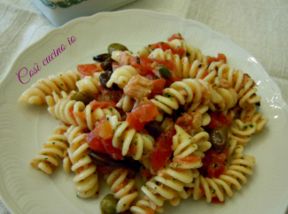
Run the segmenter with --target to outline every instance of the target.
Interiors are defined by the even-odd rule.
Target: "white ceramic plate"
[[[51,133],[57,122],[50,117],[44,108],[23,106],[17,103],[17,99],[21,93],[37,80],[68,69],[74,69],[77,64],[91,62],[94,55],[105,51],[108,44],[112,42],[119,42],[125,44],[132,50],[136,50],[148,43],[164,40],[173,33],[181,32],[188,41],[201,49],[206,54],[226,53],[231,64],[249,73],[256,81],[259,86],[259,94],[263,97],[261,108],[269,121],[268,126],[265,131],[255,137],[245,152],[255,155],[257,162],[255,173],[244,187],[223,205],[213,205],[200,201],[187,200],[177,207],[167,207],[165,213],[223,214],[250,213],[284,213],[288,200],[288,189],[287,185],[288,169],[288,146],[287,142],[288,112],[287,106],[281,97],[280,90],[253,56],[238,46],[226,37],[197,22],[169,15],[139,10],[131,10],[109,13],[101,13],[91,17],[78,19],[50,33],[27,49],[17,58],[10,71],[0,86],[0,183],[0,191],[5,202],[14,213],[78,213],[99,213],[99,199],[83,200],[76,197],[71,176],[67,176],[60,170],[51,177],[46,176],[30,167],[29,162],[38,151]],[[43,60],[61,45],[66,46],[64,50],[47,65],[43,66]],[[69,46],[67,39],[72,37],[76,39],[73,44]],[[30,74],[34,76],[25,75],[26,68]],[[38,64],[38,70],[34,69]]]

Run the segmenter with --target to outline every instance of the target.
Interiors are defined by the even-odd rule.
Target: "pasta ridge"
[[[76,72],[72,71],[66,71],[68,72],[57,74],[59,75],[52,75],[45,79],[41,79],[32,85],[20,95],[19,100],[19,101],[35,105],[42,105],[46,104],[45,96],[50,95],[54,92],[55,93],[61,93],[61,91],[71,92],[70,91],[76,89],[76,84],[75,86],[76,81],[80,79],[80,75]]]
[[[92,161],[92,160],[88,154],[88,148],[89,146],[86,140],[86,135],[80,127],[70,126],[66,133],[67,138],[69,143],[68,154],[72,164],[72,168],[71,169],[75,174],[73,181],[75,184],[77,195],[81,198],[89,198],[97,195],[99,190],[98,177],[96,170],[96,165]]]
[[[194,186],[192,189],[193,195],[194,200],[198,200],[201,198],[206,198],[207,203],[211,203],[214,200],[219,200],[220,202],[224,202],[226,197],[232,197],[235,191],[236,190],[240,190],[247,181],[249,175],[253,174],[253,169],[255,165],[255,157],[248,155],[243,154],[243,146],[238,144],[234,140],[234,145],[228,163],[228,165],[224,173],[223,173],[218,177],[207,177],[200,175],[195,179]]]
[[[176,133],[173,137],[173,144],[172,149],[174,152],[173,158],[171,162],[168,166],[164,168],[159,170],[156,175],[146,182],[141,188],[141,189],[145,196],[144,196],[137,201],[135,205],[131,207],[131,211],[137,213],[145,213],[145,210],[154,210],[163,207],[165,201],[169,200],[170,201],[176,200],[179,196],[179,192],[183,192],[185,185],[192,183],[195,177],[195,169],[202,167],[201,157],[197,155],[198,145],[207,142],[208,136],[200,134],[202,136],[196,135],[192,137],[179,126],[175,125]],[[148,203],[139,203],[145,201],[145,197],[148,199]],[[202,153],[206,150],[202,148]],[[206,147],[207,150],[210,147]]]
[[[39,153],[36,157],[31,160],[31,164],[33,168],[38,169],[47,174],[52,174],[59,165],[61,161],[64,157],[64,153],[65,153],[68,147],[68,143],[67,139],[64,135],[67,129],[66,125],[62,125],[58,127],[53,131],[53,135],[49,137],[47,141],[42,147]]]
[[[119,113],[114,107],[100,108],[96,108],[94,107],[92,102],[87,105],[86,105],[81,101],[71,100],[68,98],[57,100],[59,101],[54,104],[56,105],[50,106],[48,108],[48,112],[54,117],[62,121],[67,124],[77,126],[79,126],[83,128],[87,128],[92,131],[95,127],[95,123],[100,120],[108,116],[116,115],[119,119],[120,118],[120,114]]]
[[[154,140],[150,135],[141,133],[136,131],[135,129],[129,127],[129,125],[127,121],[121,121],[117,126],[114,132],[112,143],[115,148],[120,148],[123,156],[131,156],[133,159],[142,161],[148,153],[152,151],[153,148]]]
[[[177,110],[181,105],[190,104],[189,111],[193,111],[198,107],[202,105],[208,104],[210,100],[210,91],[207,85],[204,81],[195,79],[185,79],[172,83],[169,87],[164,89],[162,95],[157,95],[151,100],[158,108],[160,110],[168,114],[172,114],[173,110]]]
[[[123,212],[129,209],[134,200],[136,199],[138,195],[138,191],[136,187],[135,178],[129,178],[129,170],[124,168],[118,168],[116,169],[115,169],[107,176],[106,181],[108,185],[113,193],[115,198],[119,199],[118,200],[116,207],[116,211],[119,213]]]

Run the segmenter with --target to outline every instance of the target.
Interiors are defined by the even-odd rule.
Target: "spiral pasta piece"
[[[83,130],[79,127],[74,126],[70,126],[66,133],[67,138],[70,145],[68,149],[69,158],[70,158],[72,165],[71,169],[75,174],[73,181],[75,184],[77,195],[82,198],[89,198],[94,196],[98,194],[99,185],[98,182],[98,176],[96,170],[96,165],[94,165],[91,159],[88,154],[88,148],[89,146],[86,140],[87,134],[83,133]]]
[[[63,164],[63,169],[66,174],[70,174],[71,171],[72,163],[69,157],[68,151],[67,149],[64,153],[64,157],[62,162]]]
[[[94,108],[92,103],[89,103],[86,107],[83,102],[79,101],[71,100],[67,98],[65,98],[60,100],[53,106],[49,106],[48,109],[49,113],[54,117],[62,121],[67,124],[72,125],[79,126],[83,128],[87,128],[92,131],[95,127],[95,123],[100,120],[110,115],[115,115],[119,118],[120,118],[120,114],[119,113],[114,107],[100,108]]]
[[[60,164],[62,159],[64,158],[64,154],[68,148],[68,144],[66,136],[64,134],[68,128],[64,125],[62,125],[57,128],[54,131],[52,136],[48,138],[47,142],[42,146],[42,148],[39,153],[36,157],[32,159],[31,164],[32,168],[38,169],[47,174],[52,174],[55,170]]]
[[[187,185],[186,183],[182,191],[178,192],[178,193],[177,197],[176,197],[171,200],[169,200],[169,203],[173,206],[178,206],[180,204],[181,200],[186,199],[188,199],[193,193],[194,182],[188,184]],[[194,174],[193,182],[198,176],[199,178],[199,174],[198,170],[193,170],[193,176]]]
[[[172,150],[174,151],[173,156],[172,162],[165,168],[158,171],[156,175],[142,186],[141,190],[148,199],[151,205],[150,207],[145,207],[146,210],[158,208],[163,206],[166,200],[172,201],[179,197],[179,193],[183,193],[185,185],[189,185],[195,177],[195,169],[200,168],[202,164],[201,158],[194,153],[198,150],[197,142],[200,146],[200,144],[207,142],[208,136],[202,133],[199,135],[195,135],[194,138],[188,134],[179,126],[175,125],[176,133],[173,137],[173,143]],[[135,211],[139,210],[143,211],[143,207],[138,205],[137,206],[138,201],[136,205],[131,207],[131,211]]]
[[[122,168],[117,168],[119,169],[114,169],[108,176],[106,180],[107,183],[114,195],[114,197],[118,199],[118,201],[116,207],[116,212],[119,213],[123,212],[129,209],[131,205],[138,195],[138,191],[136,187],[135,180],[134,178],[129,178],[129,173],[128,169]]]
[[[160,213],[163,212],[163,207],[160,207],[156,205],[152,202],[145,196],[144,197],[138,200],[130,209],[131,212],[135,214],[154,214],[155,212],[155,211]]]
[[[195,79],[182,79],[184,80],[174,82],[167,88],[163,89],[163,95],[157,95],[151,100],[159,109],[168,114],[172,114],[173,110],[177,110],[180,105],[190,104],[190,107],[188,111],[192,111],[198,107],[207,104],[210,100],[210,91],[204,81]]]
[[[265,126],[267,122],[267,120],[263,115],[261,112],[257,111],[257,109],[256,105],[250,105],[245,108],[241,109],[240,118],[243,122],[248,123],[252,123],[256,125],[256,132],[258,132],[262,131]]]
[[[259,103],[261,98],[255,93],[257,92],[256,85],[254,81],[247,73],[243,73],[242,71],[233,69],[228,64],[224,64],[219,67],[218,71],[217,78],[215,81],[216,84],[219,84],[223,86],[228,86],[234,88],[238,94],[239,98],[239,106],[244,108],[247,104],[248,105]]]
[[[86,76],[76,82],[76,85],[79,92],[83,92],[85,94],[92,94],[94,95],[99,93],[99,89],[101,85],[100,82],[99,77],[101,73],[100,72],[96,72],[91,76]]]
[[[184,129],[177,125],[175,125],[176,133],[173,137],[173,144],[172,148],[174,152],[173,153],[174,156],[173,161],[171,164],[173,166],[177,166],[177,168],[186,169],[192,169],[199,168],[203,165],[202,164],[201,158],[204,156],[204,152],[208,150],[211,146],[211,143],[207,140],[209,140],[209,135],[206,131],[201,131],[197,133],[192,136],[185,132]],[[188,157],[193,157],[192,161],[187,161]]]
[[[169,167],[166,168],[159,171],[158,171],[157,175],[147,182],[145,184],[141,189],[144,194],[149,198],[149,200],[157,206],[161,207],[165,204],[163,203],[167,200],[170,200],[178,196],[177,192],[182,191],[184,187],[185,184],[190,183],[193,181],[193,174],[191,170],[187,169],[180,169]]]
[[[247,181],[247,177],[253,173],[253,168],[255,164],[255,160],[254,157],[246,155],[236,156],[231,161],[225,172],[218,177],[220,178],[212,178],[204,177],[201,175],[195,180],[195,184],[193,192],[193,197],[196,201],[202,197],[205,197],[207,202],[211,202],[215,198],[222,202],[225,200],[225,197],[232,197],[235,190],[240,190]]]
[[[116,106],[117,107],[121,109],[125,112],[130,112],[133,108],[135,104],[135,100],[131,97],[127,95],[123,94],[123,95],[117,103]]]
[[[213,111],[224,111],[224,112],[232,108],[236,105],[238,100],[238,96],[235,90],[231,88],[228,89],[219,87],[213,87],[211,91],[211,96],[210,109]]]
[[[113,84],[115,84],[119,86],[117,87],[123,88],[133,76],[137,74],[137,70],[133,67],[129,65],[123,65],[123,66],[116,68],[113,72],[109,80],[106,84],[107,87],[110,88],[111,88]]]
[[[51,93],[54,92],[60,94],[62,90],[68,92],[75,89],[76,87],[76,81],[80,79],[80,75],[76,72],[72,71],[67,71],[69,72],[62,73],[55,76],[53,75],[48,77],[48,78],[39,80],[21,94],[19,98],[19,101],[35,105],[41,105],[46,104],[45,96],[53,94]]]
[[[127,121],[121,121],[123,122],[119,122],[118,126],[116,127],[112,141],[113,146],[121,149],[123,157],[124,156],[130,156],[134,159],[136,160],[140,160],[146,155],[151,152],[153,148],[154,140],[150,135],[136,132],[136,130],[132,128],[130,128]]]
[[[65,98],[67,98],[71,96],[71,95],[75,93],[75,91],[71,91],[68,95],[68,93],[64,91],[59,92],[61,93],[56,93],[54,90],[51,95],[46,96],[45,98],[48,108],[51,106],[53,106],[62,99]]]
[[[167,48],[170,52],[174,52],[176,56],[177,55],[182,57],[184,56],[188,57],[189,61],[191,62],[195,60],[198,60],[206,64],[207,62],[207,56],[206,56],[202,53],[200,49],[193,47],[189,44],[183,38],[179,38],[183,36],[179,35],[181,36],[178,38],[171,38],[166,42],[160,42],[155,44],[158,44],[165,43],[165,46],[171,47],[169,48],[165,47],[166,50]],[[144,55],[146,56],[150,54],[156,49],[152,43],[152,45],[150,44],[139,51],[139,56]]]
[[[236,140],[239,144],[244,145],[246,145],[251,140],[251,136],[256,133],[256,125],[253,123],[245,123],[239,119],[237,119],[233,121],[231,127],[229,128],[228,135],[230,138]]]
[[[207,67],[206,60],[200,57],[200,58],[195,55],[193,58],[193,55],[180,57],[178,54],[173,54],[171,50],[165,50],[165,51],[160,48],[157,48],[152,51],[151,52],[148,57],[155,60],[162,61],[169,61],[173,66],[173,71],[172,71],[175,76],[179,78],[192,78],[203,79],[208,82],[208,81],[211,82],[215,77],[217,72],[215,71],[212,72],[208,74],[207,71]],[[193,59],[191,62],[191,58]]]

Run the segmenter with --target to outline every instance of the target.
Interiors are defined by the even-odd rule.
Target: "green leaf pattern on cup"
[[[48,0],[41,0],[42,3],[48,7],[52,8],[53,9],[58,8],[56,7],[63,8],[67,8],[73,5],[78,4],[84,1],[87,1],[85,0],[63,0],[59,1],[59,0],[58,1]]]

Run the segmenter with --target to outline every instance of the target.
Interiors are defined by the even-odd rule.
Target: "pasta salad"
[[[149,214],[163,211],[165,201],[176,207],[183,199],[205,200],[209,203],[223,203],[227,197],[231,197],[247,182],[255,167],[255,158],[245,153],[245,146],[251,141],[251,137],[264,129],[267,121],[259,110],[261,97],[257,93],[256,82],[246,73],[229,65],[226,55],[220,52],[217,56],[206,56],[197,48],[188,44],[180,33],[175,33],[166,40],[147,45],[135,54],[120,43],[113,43],[108,46],[106,53],[101,53],[93,57],[93,63],[78,65],[76,71],[69,71],[39,80],[21,94],[18,101],[29,104],[46,106],[50,115],[59,121],[59,125],[43,145],[40,151],[31,161],[31,166],[49,175],[62,165],[65,172],[74,174],[75,190],[79,198],[89,198],[98,196],[100,188],[99,180],[103,178],[112,192],[101,199],[101,213],[130,213]]]

